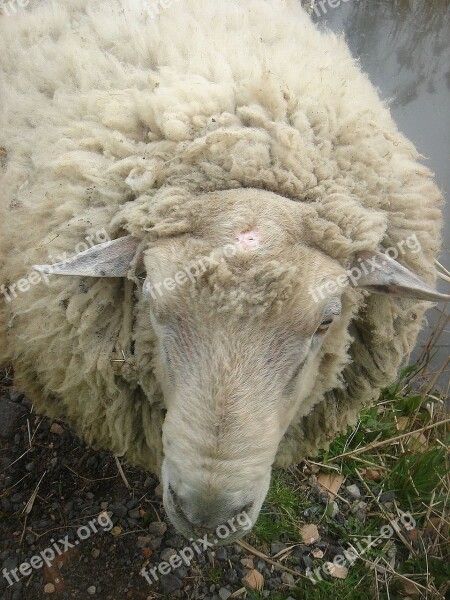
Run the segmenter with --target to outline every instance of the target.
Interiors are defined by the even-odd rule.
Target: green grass
[[[334,441],[329,450],[314,460],[323,472],[343,474],[348,478],[339,493],[345,494],[345,486],[356,483],[361,491],[361,500],[367,504],[365,521],[361,522],[353,516],[343,500],[336,498],[343,518],[339,521],[331,517],[331,510],[313,490],[318,466],[308,462],[288,471],[276,471],[264,506],[249,542],[268,555],[271,543],[280,541],[288,545],[301,543],[300,528],[307,523],[317,523],[324,542],[347,548],[360,542],[365,549],[367,536],[379,537],[380,528],[386,525],[402,511],[411,513],[416,523],[416,531],[409,532],[403,528],[389,540],[384,540],[376,547],[370,547],[350,568],[346,579],[338,580],[322,574],[323,580],[315,584],[301,577],[296,578],[296,587],[289,589],[284,586],[270,594],[271,600],[285,600],[289,597],[301,600],[354,600],[367,599],[396,600],[412,594],[413,598],[442,599],[449,590],[450,572],[448,529],[450,495],[448,449],[449,438],[448,423],[437,425],[449,418],[444,406],[445,394],[429,393],[427,379],[415,364],[404,370],[396,383],[383,391],[376,405],[364,411],[357,428]],[[288,554],[280,562],[291,569],[302,564],[301,560]],[[313,569],[319,569],[330,557],[325,549],[324,558],[313,558]],[[396,496],[386,503],[381,495],[386,492],[394,492]],[[366,476],[365,469],[371,469],[379,475],[376,480]],[[317,512],[306,517],[304,511],[312,506],[318,507]],[[256,592],[248,592],[247,598],[263,598]],[[407,592],[404,587],[416,583],[416,590]],[[421,387],[416,380],[419,373],[424,383]],[[416,432],[405,437],[407,432]]]
[[[267,544],[281,540],[295,542],[300,541],[299,524],[299,520],[303,511],[309,504],[306,498],[302,498],[296,491],[296,486],[291,473],[280,471],[275,471],[273,475],[271,485],[265,503],[258,520],[252,532],[259,542]]]

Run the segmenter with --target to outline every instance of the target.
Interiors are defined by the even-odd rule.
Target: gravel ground
[[[49,597],[83,599],[92,597],[107,600],[129,599],[176,598],[221,600],[245,596],[245,586],[255,588],[264,580],[263,597],[271,597],[271,590],[285,591],[287,596],[297,577],[316,566],[316,559],[329,560],[342,551],[338,540],[331,538],[319,527],[322,537],[309,545],[299,543],[287,550],[287,538],[261,549],[291,570],[280,570],[269,562],[251,554],[237,544],[210,548],[198,554],[189,566],[184,564],[166,574],[158,574],[158,581],[148,582],[140,573],[143,567],[151,569],[183,549],[187,543],[168,522],[163,509],[159,483],[155,477],[124,464],[122,477],[115,458],[110,453],[92,451],[74,435],[64,423],[50,420],[34,413],[29,400],[6,383],[0,391],[0,525],[0,599],[5,600],[36,600]],[[360,501],[358,488],[350,486],[342,493],[346,495],[355,518],[365,520],[365,505]],[[310,489],[311,507],[304,511],[305,520],[330,502],[326,493]],[[337,502],[333,502],[331,508],[337,521],[345,521]],[[251,534],[245,539],[250,543],[257,544]],[[31,563],[22,567],[23,573],[16,569],[24,563]],[[43,565],[41,551],[47,559]]]

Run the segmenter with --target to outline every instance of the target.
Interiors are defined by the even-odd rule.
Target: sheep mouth
[[[229,531],[229,535],[225,537],[218,537],[217,534],[221,527],[225,528],[229,526],[225,523],[212,528],[196,526],[188,519],[180,504],[175,493],[169,484],[163,499],[166,511],[174,527],[184,536],[189,539],[192,539],[193,535],[197,536],[199,540],[208,540],[209,544],[216,546],[229,544],[239,539],[248,533],[248,529],[241,527],[236,527],[234,531]],[[253,508],[253,502],[247,506]]]

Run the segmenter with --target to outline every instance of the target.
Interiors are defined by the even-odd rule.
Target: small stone
[[[303,514],[305,517],[309,517],[314,515],[315,514],[320,510],[318,506],[311,506],[313,507],[308,507],[308,508],[304,510]]]
[[[154,492],[156,497],[162,497],[163,495],[163,486],[160,484],[158,484],[155,488]]]
[[[55,422],[51,425],[50,429],[50,433],[61,436],[64,432],[64,428],[59,424]]]
[[[284,544],[280,543],[272,543],[271,546],[271,554],[272,556],[277,554],[281,552],[287,548],[288,547]]]
[[[138,540],[136,544],[137,548],[142,548],[149,544],[151,541],[153,539],[149,536],[138,536]]]
[[[227,559],[227,552],[225,547],[217,547],[215,553],[216,559],[222,561],[226,561]]]
[[[367,505],[365,502],[359,501],[360,502],[355,502],[353,506],[351,507],[351,511],[355,518],[361,522],[364,522],[366,518],[366,509]]]
[[[176,550],[172,548],[165,548],[161,553],[161,559],[164,561],[169,561],[172,556],[176,555]]]
[[[337,503],[338,502],[332,501],[331,500],[328,506],[329,513],[331,518],[335,518],[336,516],[339,512],[339,507]]]
[[[380,495],[379,500],[382,503],[388,502],[392,502],[396,497],[396,496],[395,492],[384,492],[384,493]]]
[[[295,578],[294,577],[291,573],[285,572],[284,571],[281,575],[281,581],[286,585],[290,586],[290,587],[294,586],[295,582]]]
[[[1,414],[0,425],[0,437],[7,439],[11,438],[15,433],[20,417],[25,413],[21,405],[2,398],[0,401],[0,410]]]
[[[226,588],[225,587],[221,587],[218,593],[221,600],[228,600],[228,599],[231,595],[232,592]]]
[[[110,505],[109,508],[113,513],[116,517],[122,518],[126,516],[128,512],[127,508],[124,504],[119,502],[115,502]]]
[[[163,538],[160,536],[154,538],[150,541],[149,546],[152,550],[158,550],[161,546]],[[202,557],[202,555],[199,556]]]
[[[116,526],[111,529],[111,533],[113,536],[117,536],[121,534],[122,530],[122,528],[118,526]]]
[[[96,594],[97,589],[96,586],[92,585],[87,588],[87,592],[89,595],[93,595]]]
[[[96,548],[94,548],[91,550],[91,554],[92,558],[97,559],[100,554],[100,550]]]
[[[144,547],[142,548],[141,549],[141,554],[144,558],[149,559],[153,554],[152,548]]]
[[[329,500],[329,496],[328,492],[320,492],[319,495],[319,500],[322,504],[327,505]]]
[[[56,588],[55,589],[55,585],[53,583],[49,583],[45,585],[44,590],[45,593],[50,594],[54,593]]]
[[[161,590],[163,594],[171,594],[177,590],[181,589],[183,584],[181,580],[173,573],[169,573],[169,574],[161,576],[160,581]]]
[[[24,393],[11,391],[9,395],[11,401],[16,403],[20,403],[25,397]]]
[[[305,556],[302,556],[303,565],[304,564],[306,569],[312,569],[313,563],[313,561],[311,557],[307,555],[303,555]]]
[[[346,487],[347,491],[353,498],[358,499],[361,497],[361,493],[357,485],[355,484],[351,485]]]
[[[135,508],[133,509],[128,511],[128,515],[131,519],[135,519],[136,520],[140,518],[140,514],[139,509]]]
[[[300,544],[295,547],[293,551],[293,555],[299,558],[303,556],[304,554],[308,554],[310,551],[310,547],[304,544]]]
[[[158,522],[153,522],[148,525],[148,532],[156,536],[162,536],[167,531],[167,527],[166,523],[157,521]]]

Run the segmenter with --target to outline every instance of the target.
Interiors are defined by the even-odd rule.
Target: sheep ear
[[[58,263],[47,265],[33,265],[34,269],[44,273],[64,275],[94,277],[123,277],[127,274],[130,264],[134,257],[140,241],[139,239],[131,236],[126,236],[117,239],[108,241],[98,244],[87,250],[79,253],[72,258],[66,260]]]
[[[350,271],[352,275],[350,278],[353,284],[357,286],[368,290],[377,293],[429,301],[450,301],[450,295],[441,294],[426,284],[413,273],[409,270],[387,255],[379,252],[375,253],[360,253],[354,262]]]

